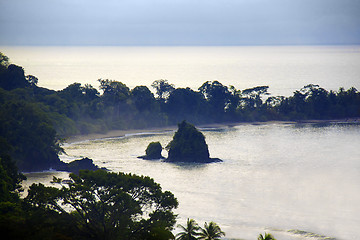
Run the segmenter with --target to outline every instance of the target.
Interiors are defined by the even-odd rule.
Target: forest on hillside
[[[329,91],[314,84],[310,84],[297,91],[291,96],[271,96],[269,92],[269,86],[258,86],[240,91],[233,86],[226,86],[218,81],[206,81],[196,90],[188,88],[177,88],[167,80],[157,80],[153,82],[150,89],[146,86],[137,86],[131,89],[121,82],[107,79],[99,79],[99,88],[86,84],[74,83],[59,91],[49,89],[37,86],[39,80],[34,75],[25,75],[23,67],[8,63],[9,59],[4,55],[0,53],[0,140],[3,144],[3,152],[12,156],[16,161],[20,169],[28,171],[47,169],[55,166],[59,160],[58,155],[62,150],[60,145],[62,139],[72,135],[105,132],[110,130],[127,129],[138,129],[174,125],[184,120],[196,125],[214,123],[266,121],[274,120],[297,121],[312,119],[328,120],[335,119],[356,118],[360,117],[360,93],[353,87],[347,90],[341,88],[337,91]]]

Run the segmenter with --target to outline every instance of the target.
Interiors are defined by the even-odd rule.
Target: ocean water
[[[270,94],[289,96],[296,90],[310,83],[317,84],[329,90],[336,90],[340,87],[353,87],[360,88],[360,46],[284,46],[242,47],[11,47],[1,46],[0,51],[9,57],[12,62],[24,67],[26,74],[36,75],[39,79],[39,86],[59,90],[75,82],[92,84],[95,88],[100,84],[96,81],[100,78],[117,80],[122,82],[131,88],[140,85],[145,85],[149,87],[154,80],[167,79],[177,87],[189,87],[197,90],[205,81],[218,80],[226,85],[232,85],[239,89],[244,89],[262,85],[270,85]]]
[[[221,158],[224,162],[201,165],[197,164],[172,164],[157,160],[153,161],[138,159],[137,156],[143,155],[147,145],[153,141],[160,141],[164,147],[171,140],[173,132],[135,134],[122,137],[80,142],[63,145],[68,155],[62,155],[61,159],[68,161],[86,156],[92,158],[96,164],[112,171],[151,176],[166,190],[172,191],[179,201],[179,208],[175,211],[178,215],[178,223],[185,224],[187,218],[193,218],[200,224],[211,221],[217,222],[226,233],[228,238],[255,239],[259,233],[270,232],[279,240],[295,239],[304,240],[334,239],[353,240],[358,239],[360,220],[360,124],[290,124],[268,123],[259,125],[253,124],[244,124],[233,127],[226,127],[214,129],[201,129],[205,135],[211,156]],[[53,175],[66,178],[67,174],[62,172],[28,174],[27,184],[34,181],[50,181]]]
[[[272,232],[278,240],[297,239],[324,239],[328,237],[343,240],[358,239],[360,222],[360,124],[304,125],[270,123],[262,125],[245,124],[234,127],[204,130],[209,147],[211,156],[221,158],[224,162],[205,165],[178,165],[155,161],[146,161],[137,158],[151,141],[160,141],[164,147],[171,139],[173,132],[137,135],[68,144],[64,146],[68,155],[62,155],[61,159],[68,161],[85,156],[92,158],[96,164],[114,171],[130,172],[154,178],[164,189],[173,192],[181,204],[176,211],[179,223],[184,224],[187,218],[193,218],[201,224],[207,221],[216,221],[227,234],[227,238],[255,239],[260,232]],[[217,80],[226,85],[233,85],[239,90],[261,85],[269,85],[271,94],[288,96],[308,83],[318,84],[328,90],[336,90],[340,87],[360,89],[360,46],[278,46],[272,47],[1,47],[0,51],[7,55],[13,63],[23,66],[26,73],[39,77],[39,86],[60,90],[74,82],[89,83],[97,88],[99,77],[121,81],[131,88],[140,85],[150,86],[155,79],[167,79],[177,87],[190,87],[196,90],[204,81]],[[67,178],[68,173],[51,171],[42,173],[30,173],[24,187],[34,182],[50,183],[52,176]]]

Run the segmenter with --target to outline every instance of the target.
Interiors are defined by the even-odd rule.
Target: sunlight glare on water
[[[211,156],[221,158],[223,162],[204,165],[194,164],[173,164],[160,161],[149,161],[136,158],[142,154],[151,141],[160,141],[163,147],[171,140],[173,132],[132,136],[75,143],[65,145],[68,160],[85,156],[92,158],[96,164],[116,172],[120,171],[153,177],[166,190],[172,191],[181,203],[176,211],[179,223],[184,224],[187,218],[192,218],[201,224],[211,221],[217,222],[227,234],[228,238],[254,239],[260,232],[271,232],[279,239],[308,239],[286,231],[295,229],[339,239],[356,239],[358,227],[360,223],[360,148],[360,125],[356,124],[263,124],[259,125],[245,124],[237,126],[203,131],[206,137]]]
[[[145,85],[149,87],[153,81],[160,79],[167,79],[177,87],[189,87],[196,90],[206,81],[218,80],[225,85],[232,85],[241,90],[257,86],[268,85],[270,94],[289,96],[295,91],[310,83],[317,84],[328,90],[338,90],[340,86],[347,89],[351,87],[360,88],[359,82],[360,76],[360,46],[289,46],[195,47],[7,47],[3,46],[0,50],[10,58],[11,62],[24,67],[26,74],[34,75],[39,78],[39,86],[60,90],[75,82],[86,84],[91,84],[95,87],[99,87],[98,78],[117,80],[124,83],[131,89],[139,85]]]

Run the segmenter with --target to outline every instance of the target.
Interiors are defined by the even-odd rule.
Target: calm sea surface
[[[334,47],[322,46],[284,46],[282,47],[0,47],[0,51],[7,55],[12,62],[24,67],[26,74],[38,76],[40,86],[58,90],[62,89],[74,82],[89,83],[98,88],[98,78],[106,78],[121,81],[131,88],[140,85],[150,86],[153,81],[159,79],[167,79],[178,87],[189,87],[196,89],[209,80],[218,80],[226,85],[233,85],[239,90],[261,85],[269,85],[271,94],[289,96],[296,90],[310,83],[319,84],[323,87],[330,90],[336,90],[340,87],[348,88],[353,86],[360,90],[360,46],[338,46]]]
[[[171,140],[173,132],[155,134],[131,135],[124,137],[81,142],[64,145],[67,155],[60,156],[65,162],[85,156],[92,158],[97,165],[111,170],[150,176],[160,183],[163,189],[172,191],[178,199],[180,204],[176,212],[179,216],[178,223],[184,224],[187,218],[193,218],[202,224],[206,221],[215,221],[221,226],[229,238],[256,239],[259,233],[264,231],[273,233],[278,240],[297,239],[325,239],[329,237],[347,240],[358,239],[360,222],[360,124],[305,124],[301,125],[291,124],[267,124],[261,125],[248,124],[217,129],[203,129],[209,148],[211,156],[221,158],[223,162],[204,165],[190,164],[173,164],[160,161],[150,161],[138,159],[137,156],[143,155],[147,145],[153,141],[160,141],[164,147]],[[68,174],[59,172],[29,174],[27,183],[36,181],[49,182],[54,175],[66,178]],[[292,233],[288,230],[299,230],[307,232],[302,235]],[[318,237],[306,238],[305,234],[316,233]]]
[[[160,141],[164,147],[170,140],[173,133],[146,134],[68,144],[64,146],[68,155],[60,156],[65,162],[85,156],[92,158],[96,164],[114,171],[130,172],[152,177],[166,190],[173,192],[180,202],[178,222],[184,224],[187,218],[193,218],[202,224],[206,221],[216,221],[230,238],[255,239],[260,232],[272,232],[278,240],[297,239],[324,239],[330,237],[346,240],[358,239],[360,222],[360,124],[306,125],[278,124],[252,125],[248,124],[235,127],[208,130],[204,131],[212,157],[222,158],[224,162],[205,165],[178,165],[155,161],[146,161],[137,158],[151,141]],[[178,87],[189,87],[196,89],[207,80],[218,80],[226,85],[234,85],[238,90],[261,85],[269,85],[271,94],[288,96],[308,83],[318,84],[327,89],[336,90],[341,86],[348,88],[353,86],[360,90],[360,46],[316,47],[293,47],[1,47],[0,51],[9,56],[12,62],[24,67],[26,74],[38,76],[40,86],[60,90],[74,82],[89,83],[96,87],[98,78],[107,78],[121,81],[131,88],[140,85],[150,86],[155,79],[167,79]],[[29,173],[26,185],[33,182],[49,183],[53,175],[67,178],[67,173],[61,172]],[[295,234],[289,230],[304,230],[304,235]],[[317,237],[307,238],[305,233],[317,233]]]

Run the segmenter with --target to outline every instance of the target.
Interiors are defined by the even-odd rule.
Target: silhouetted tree
[[[33,87],[37,86],[38,82],[38,78],[32,75],[28,75],[25,77],[28,82],[29,83],[31,87]]]
[[[70,234],[79,239],[135,239],[170,239],[172,236],[171,231],[175,222],[175,215],[171,211],[179,205],[173,194],[167,191],[163,192],[159,184],[155,183],[153,179],[146,177],[129,174],[119,173],[112,173],[101,170],[95,171],[80,171],[79,175],[71,174],[70,178],[74,181],[66,185],[62,185],[62,188],[46,187],[41,184],[34,184],[30,187],[28,196],[25,199],[27,203],[34,207],[55,212],[65,217],[74,226],[76,226],[75,232]],[[61,183],[61,179],[54,178],[55,182]]]
[[[225,110],[228,106],[230,103],[231,98],[231,94],[226,86],[222,85],[220,82],[216,81],[206,81],[199,89],[199,91],[203,94],[205,98],[208,102],[210,107],[210,117],[218,121],[222,118]]]
[[[182,232],[181,232],[176,235],[176,239],[179,240],[196,240],[199,235],[199,232],[200,228],[194,219],[187,219],[187,221],[186,226],[180,225],[179,223],[178,228],[179,226],[182,230]]]
[[[153,95],[149,89],[145,86],[138,86],[131,90],[131,98],[134,103],[136,107],[139,111],[143,111],[148,110],[148,111],[152,110],[154,103],[155,99]]]
[[[67,100],[67,101],[71,102],[75,101],[79,102],[83,102],[84,99],[83,88],[82,88],[80,83],[75,83],[71,84],[59,92],[60,96]]]
[[[12,64],[11,63],[0,75],[0,87],[1,87],[6,90],[10,90],[18,88],[24,88],[29,86],[30,85],[28,81],[27,81],[25,77],[23,68],[19,66]]]
[[[59,162],[58,153],[62,151],[55,131],[46,113],[37,105],[33,103],[29,103],[22,101],[13,101],[0,104],[0,136],[4,137],[8,143],[13,147],[13,151],[10,153],[20,169],[30,171],[48,169],[51,167],[55,167]]]
[[[159,80],[154,81],[151,85],[156,91],[157,96],[158,94],[158,99],[165,101],[169,96],[171,92],[175,89],[174,85],[169,83],[168,80],[161,79]]]
[[[0,137],[0,202],[15,202],[19,199],[19,194],[22,190],[21,182],[27,178],[23,174],[19,173],[16,164],[12,159],[10,155],[11,150],[12,146],[8,144],[5,138]]]
[[[103,94],[102,96],[107,103],[113,104],[117,104],[124,101],[129,97],[130,93],[130,91],[128,87],[124,84],[120,82],[112,80],[106,79],[99,79],[100,87],[101,90],[103,90]]]
[[[85,102],[86,101],[92,101],[98,99],[100,94],[97,89],[93,87],[93,86],[89,84],[85,84],[83,88],[82,86],[82,92],[84,95]]]
[[[257,87],[246,89],[242,91],[242,96],[243,96],[242,100],[245,102],[245,107],[248,108],[253,109],[258,108],[262,106],[262,102],[261,95],[268,95],[269,93],[267,92],[269,87],[270,86],[257,86]]]
[[[206,103],[201,93],[193,91],[189,88],[178,88],[172,91],[167,101],[166,106],[166,110],[172,122],[178,122],[184,119],[194,122],[201,122],[205,118],[206,112]]]
[[[7,68],[9,64],[9,58],[1,52],[0,53],[0,74],[7,69]]]
[[[225,236],[225,234],[217,224],[213,222],[210,222],[208,225],[206,221],[204,225],[204,226],[205,227],[200,229],[199,238],[197,239],[210,240],[216,240],[221,239],[222,236]]]
[[[263,234],[265,235],[260,234],[258,238],[258,240],[276,240],[271,234],[267,233]]]

